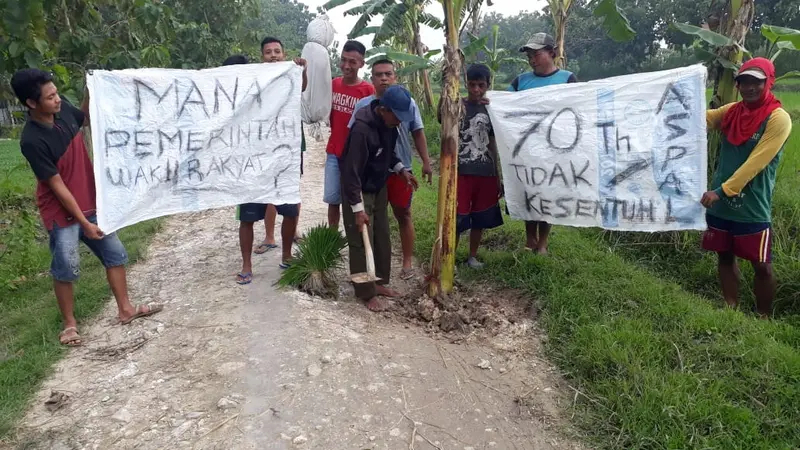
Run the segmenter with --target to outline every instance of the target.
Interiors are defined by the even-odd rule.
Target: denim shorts
[[[108,234],[99,240],[90,239],[85,236],[79,223],[62,228],[55,224],[49,234],[49,246],[52,257],[51,268],[51,275],[56,281],[71,282],[78,278],[80,269],[79,242],[83,241],[87,246],[100,260],[104,267],[108,268],[122,266],[128,263],[128,256],[124,246],[115,233]],[[88,220],[96,225],[96,216],[90,216]]]
[[[338,158],[328,153],[326,161],[324,175],[324,190],[323,199],[324,203],[331,205],[340,205],[342,202],[341,185],[341,181]]]

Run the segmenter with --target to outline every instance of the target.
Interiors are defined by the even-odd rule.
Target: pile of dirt
[[[471,334],[478,332],[492,337],[505,333],[514,328],[532,323],[536,319],[539,310],[531,299],[523,293],[511,290],[500,290],[488,285],[481,284],[465,287],[457,287],[454,292],[440,299],[433,299],[425,294],[422,286],[418,286],[396,301],[392,313],[422,325],[426,329],[456,334]]]

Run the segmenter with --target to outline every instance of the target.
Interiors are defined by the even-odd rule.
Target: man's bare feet
[[[374,297],[366,302],[366,306],[370,311],[375,312],[379,312],[386,311],[389,307],[388,303],[384,300],[378,297]]]
[[[376,288],[376,292],[378,296],[391,297],[389,298],[399,297],[400,294],[392,289],[382,285],[377,285]]]

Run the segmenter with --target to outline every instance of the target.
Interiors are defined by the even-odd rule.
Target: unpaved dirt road
[[[345,296],[339,303],[274,288],[273,283],[279,276],[279,251],[254,256],[254,283],[238,286],[233,279],[240,266],[237,229],[233,208],[170,217],[164,230],[153,241],[144,260],[130,269],[129,279],[133,297],[138,301],[162,301],[167,307],[161,314],[126,327],[113,325],[113,301],[94,324],[81,324],[86,346],[72,350],[42,387],[8,446],[19,448],[64,449],[171,449],[175,448],[220,449],[549,449],[580,448],[565,437],[563,411],[573,400],[563,392],[563,383],[549,364],[540,358],[538,334],[531,319],[518,320],[491,333],[474,331],[455,340],[392,314],[375,315]],[[326,207],[321,202],[325,143],[310,142],[303,185],[302,228],[325,221]],[[63,407],[51,413],[43,406],[53,390],[70,396]]]

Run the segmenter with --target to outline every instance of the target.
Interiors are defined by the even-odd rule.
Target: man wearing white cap
[[[718,253],[718,272],[724,300],[729,307],[737,308],[741,274],[737,265],[737,257],[750,261],[754,271],[753,287],[756,301],[755,310],[762,319],[770,316],[777,283],[772,268],[772,228],[771,219],[772,197],[778,169],[784,146],[792,130],[791,118],[771,91],[775,78],[775,70],[771,61],[764,58],[755,58],[745,62],[734,80],[743,100],[707,112],[707,125],[709,129],[720,129],[724,137],[718,153],[718,162],[711,183],[711,190],[703,195],[701,202],[707,209],[707,231],[703,234],[702,248]]]
[[[553,37],[545,33],[538,33],[533,35],[525,45],[519,51],[526,54],[530,65],[534,71],[522,74],[515,78],[509,87],[508,91],[520,91],[553,85],[578,82],[576,76],[571,72],[558,68],[555,63],[555,50],[556,46]],[[551,225],[543,221],[526,221],[526,250],[541,254],[547,254],[548,241]]]

